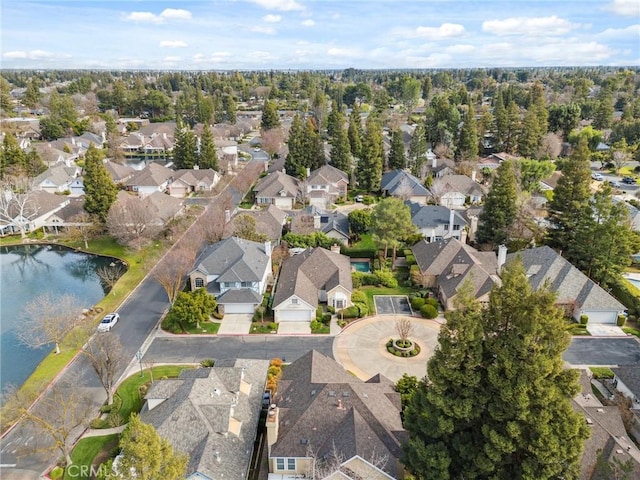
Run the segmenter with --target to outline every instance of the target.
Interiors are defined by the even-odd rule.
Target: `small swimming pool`
[[[639,280],[628,278],[625,279],[636,287],[640,289],[640,280]]]
[[[365,273],[370,273],[371,269],[370,268],[370,261],[356,260],[358,261],[351,261],[352,270]]]

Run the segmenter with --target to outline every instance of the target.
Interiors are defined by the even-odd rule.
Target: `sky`
[[[640,0],[538,0],[534,1],[450,0],[176,0],[169,1],[2,0],[0,4],[0,68],[28,69],[263,70],[374,69],[569,66],[640,66]]]

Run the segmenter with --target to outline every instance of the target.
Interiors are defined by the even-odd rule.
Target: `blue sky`
[[[539,0],[535,1],[453,0],[186,0],[162,1],[2,0],[0,6],[1,68],[74,68],[224,70],[384,68],[447,68],[545,66],[640,65],[640,0]]]

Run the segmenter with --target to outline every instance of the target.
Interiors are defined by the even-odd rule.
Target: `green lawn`
[[[313,322],[312,324],[311,333],[314,334],[329,334],[330,332],[330,327],[331,326],[320,323],[320,326],[316,328],[313,328]]]
[[[594,378],[599,379],[610,378],[611,380],[614,376],[614,374],[610,368],[604,367],[589,367],[593,374]]]
[[[269,334],[273,332],[277,333],[278,328],[278,324],[274,322],[252,322],[249,334]]]
[[[366,286],[362,286],[359,290],[364,292],[367,297],[367,302],[370,314],[372,315],[376,312],[375,308],[374,295],[408,295],[411,293],[416,291],[416,289],[409,287],[402,287],[390,288],[382,287]]]
[[[101,436],[84,438],[77,443],[72,452],[71,456],[73,463],[73,467],[66,469],[63,480],[80,479],[90,479],[89,470],[80,467],[86,466],[87,467],[92,465],[97,455],[103,452],[97,462],[102,463],[108,457],[111,451],[118,447],[119,434]],[[87,475],[84,474],[86,470]]]
[[[640,329],[632,327],[622,327],[622,329],[625,333],[633,335],[640,338]]]
[[[216,334],[220,327],[220,323],[212,322],[201,322],[199,330],[195,325],[188,324],[190,325],[185,325],[185,329],[187,333],[192,334]]]

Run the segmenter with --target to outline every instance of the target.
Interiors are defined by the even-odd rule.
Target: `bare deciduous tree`
[[[331,450],[324,455],[320,456],[309,447],[307,449],[307,457],[312,459],[306,473],[307,477],[313,480],[321,480],[332,476],[340,472],[350,474],[347,478],[351,478],[355,474],[359,478],[383,478],[377,472],[383,472],[388,462],[388,455],[379,453],[374,450],[368,458],[364,460],[371,466],[360,465],[359,472],[354,472],[342,465],[347,459],[342,452],[338,450],[333,442]]]
[[[152,273],[153,278],[163,287],[168,296],[170,303],[173,304],[178,295],[182,290],[183,283],[185,277],[193,267],[197,254],[197,250],[191,249],[182,246],[171,250],[153,270]]]
[[[24,444],[17,453],[25,455],[56,451],[64,458],[67,465],[72,463],[70,455],[76,438],[88,424],[94,407],[90,396],[85,389],[77,388],[77,382],[67,380],[56,382],[32,405],[30,396],[26,396],[23,390],[16,389],[9,393],[10,400],[6,405],[13,410],[7,413],[25,423],[25,427],[31,425],[38,433],[42,433],[44,438],[36,437],[34,446]]]
[[[413,333],[414,327],[410,319],[406,317],[401,318],[396,320],[395,330],[398,334],[400,339],[404,341],[408,340]]]
[[[17,339],[31,348],[36,348],[53,343],[55,344],[56,354],[60,353],[60,343],[75,327],[81,324],[84,319],[82,315],[82,308],[75,297],[71,295],[64,295],[58,296],[48,293],[37,297],[25,306],[21,314],[22,318],[15,331]]]
[[[269,155],[272,158],[274,154],[278,152],[282,145],[284,141],[284,130],[281,128],[275,128],[273,129],[266,130],[261,133],[262,143],[262,147]]]
[[[441,198],[444,193],[446,193],[446,181],[440,178],[436,178],[429,189],[432,199],[435,204],[440,204]]]
[[[27,228],[32,219],[38,215],[39,208],[34,199],[34,190],[32,181],[26,177],[15,177],[6,180],[0,183],[0,220],[13,225],[19,230],[22,238],[26,237]]]
[[[559,156],[562,151],[562,140],[560,136],[555,133],[549,132],[543,136],[540,148],[541,157],[548,155],[551,159],[555,159]]]
[[[612,162],[614,165],[616,174],[630,161],[631,155],[627,150],[619,149],[614,149],[611,155]]]
[[[124,268],[120,265],[116,264],[111,264],[113,265],[99,267],[96,271],[97,276],[99,277],[100,281],[109,291],[113,291],[113,288],[117,282],[120,278],[125,272]]]
[[[156,236],[160,232],[160,227],[153,221],[156,217],[155,212],[149,210],[149,205],[144,202],[140,198],[132,196],[123,200],[119,200],[114,203],[109,212],[107,218],[107,228],[110,234],[120,243],[130,247],[139,248],[145,243]]]
[[[93,337],[89,343],[82,349],[82,353],[87,357],[101,384],[107,394],[107,404],[111,406],[116,388],[117,375],[123,370],[129,360],[124,351],[122,344],[117,336],[106,334],[98,334]]]
[[[82,212],[75,215],[70,219],[70,223],[67,229],[68,236],[73,240],[77,241],[81,241],[84,243],[85,249],[88,249],[88,242],[98,234],[100,230],[100,227],[94,223],[92,217],[86,212]]]

